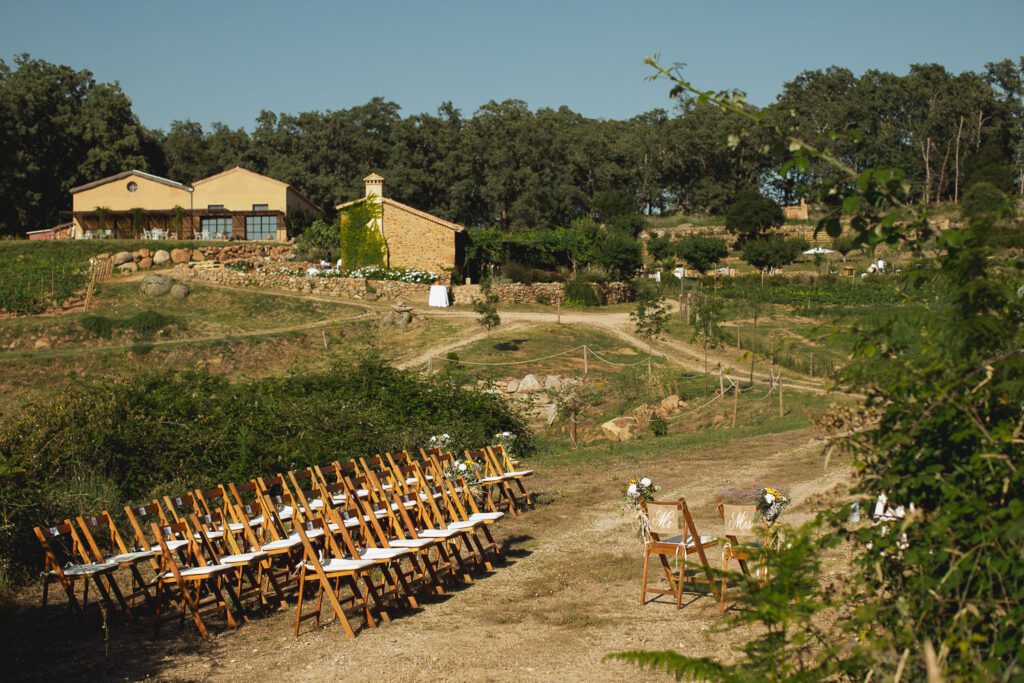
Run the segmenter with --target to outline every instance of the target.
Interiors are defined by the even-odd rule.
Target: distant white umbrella
[[[820,247],[814,247],[803,252],[804,255],[822,255],[826,254],[835,253],[834,250],[827,249]]]

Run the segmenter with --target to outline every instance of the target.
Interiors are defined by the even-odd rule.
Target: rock
[[[173,263],[186,263],[190,260],[191,254],[190,249],[173,249],[170,253],[170,258]]]
[[[517,393],[532,393],[541,391],[544,388],[533,374],[527,374],[519,383]]]
[[[170,296],[178,298],[184,298],[188,297],[190,293],[190,289],[186,285],[179,283],[174,283],[170,288]]]
[[[140,248],[135,254],[140,258],[145,258],[152,257],[153,253],[151,249],[145,248]]]
[[[129,261],[118,266],[118,270],[123,273],[127,273],[136,272],[138,268],[137,264],[133,261]]]
[[[138,268],[143,270],[147,270],[153,267],[154,262],[152,258],[147,256],[140,259],[138,263]]]
[[[671,395],[660,401],[660,406],[663,411],[668,412],[676,409],[680,403],[680,397],[677,395]]]
[[[201,262],[205,260],[205,257],[202,251],[198,249],[192,251],[191,260],[197,262]]]
[[[519,380],[515,379],[507,381],[507,386],[506,391],[509,393],[516,393],[518,389],[519,385]]]
[[[114,265],[117,266],[124,264],[128,262],[133,261],[134,258],[132,253],[127,251],[117,252],[114,256]]]
[[[47,350],[52,348],[50,341],[45,337],[37,340],[34,345],[35,350]]]
[[[546,423],[549,426],[553,424],[557,416],[557,405],[553,403],[550,403],[543,406],[544,416]]]
[[[154,265],[162,265],[170,261],[171,257],[169,253],[165,250],[157,250],[152,257]]]
[[[637,437],[639,432],[638,424],[636,419],[631,417],[619,417],[602,424],[601,429],[606,438],[612,441],[625,442],[629,441]]]
[[[174,283],[172,279],[163,275],[151,274],[144,277],[139,291],[148,296],[161,296],[170,291]]]
[[[560,378],[556,375],[548,375],[545,380],[544,389],[548,391],[558,392],[561,388],[561,383]]]

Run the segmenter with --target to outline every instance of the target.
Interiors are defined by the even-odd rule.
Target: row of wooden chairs
[[[534,472],[518,468],[501,446],[468,451],[461,457],[436,449],[391,453],[316,466],[172,496],[123,509],[131,534],[123,534],[108,511],[35,529],[45,556],[43,604],[51,583],[61,583],[73,611],[83,611],[88,603],[89,584],[95,586],[102,607],[133,618],[140,604],[146,606],[157,622],[190,617],[203,637],[209,635],[203,616],[218,612],[234,628],[251,616],[244,599],[254,597],[261,606],[282,608],[292,598],[296,603],[295,636],[306,619],[320,620],[325,598],[348,636],[356,635],[346,611],[358,613],[369,628],[390,619],[391,610],[417,607],[420,592],[442,593],[453,583],[472,582],[474,573],[491,570],[504,557],[489,528],[507,514],[518,515],[533,504],[523,480]],[[457,468],[463,457],[482,464],[479,501]],[[312,609],[304,612],[305,596],[315,585],[316,595]],[[115,575],[126,575],[124,591]]]
[[[720,610],[725,611],[730,561],[737,562],[743,575],[750,576],[749,563],[758,561],[757,576],[763,582],[766,576],[762,553],[758,551],[758,545],[762,543],[763,535],[757,532],[759,514],[756,505],[718,502],[717,508],[723,523],[723,533],[719,536],[702,535],[698,531],[685,499],[681,498],[673,501],[641,501],[641,506],[645,554],[640,604],[646,604],[648,594],[673,596],[677,608],[681,608],[683,594],[691,584],[702,584],[707,586],[718,602]],[[668,588],[649,587],[648,582],[652,556],[658,557]],[[718,577],[712,569],[705,551],[722,543],[722,569]],[[675,560],[676,568],[672,569],[670,560]]]

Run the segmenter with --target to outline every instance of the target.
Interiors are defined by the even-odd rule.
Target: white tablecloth
[[[450,305],[448,294],[447,287],[443,285],[432,285],[430,289],[429,298],[429,307],[449,307]]]

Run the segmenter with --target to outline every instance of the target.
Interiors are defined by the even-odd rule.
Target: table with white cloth
[[[430,289],[428,302],[430,307],[449,307],[450,304],[447,287],[443,285],[432,285]]]

